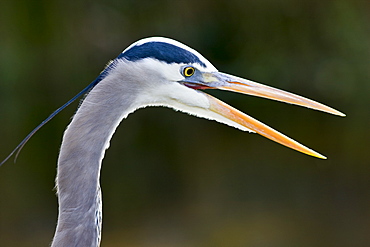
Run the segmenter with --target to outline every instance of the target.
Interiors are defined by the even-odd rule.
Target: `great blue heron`
[[[326,157],[310,149],[217,99],[199,90],[204,89],[220,89],[258,96],[298,105],[342,116],[344,114],[332,108],[300,96],[244,79],[220,72],[206,59],[196,51],[181,43],[167,38],[153,37],[137,41],[124,50],[118,57],[111,61],[96,79],[73,98],[53,113],[30,133],[0,165],[4,163],[11,155],[20,150],[33,134],[47,122],[68,105],[83,94],[88,93],[76,113],[64,134],[59,157],[56,182],[58,194],[59,209],[58,222],[52,246],[99,246],[101,233],[101,193],[99,181],[101,164],[105,151],[109,146],[109,142],[115,130],[121,121],[130,113],[139,108],[150,106],[165,106],[197,116],[217,121],[237,128],[244,131],[255,132],[283,145],[307,154],[320,158]]]

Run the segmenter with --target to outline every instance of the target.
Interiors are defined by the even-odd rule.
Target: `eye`
[[[193,75],[195,72],[195,68],[190,66],[186,67],[183,69],[183,74],[185,77],[189,77]]]

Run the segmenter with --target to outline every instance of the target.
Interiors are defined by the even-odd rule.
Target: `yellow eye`
[[[183,70],[183,74],[185,77],[189,77],[193,75],[195,72],[195,68],[190,66],[189,67],[185,67]]]

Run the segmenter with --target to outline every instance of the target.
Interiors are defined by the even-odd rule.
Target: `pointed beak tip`
[[[328,111],[327,112],[337,116],[343,117],[347,117],[345,116],[347,115],[335,109],[331,108],[331,109],[332,110]]]
[[[316,152],[314,153],[304,153],[306,154],[313,157],[324,160],[327,160],[327,157]]]
[[[315,157],[325,160],[328,158],[326,156],[320,155],[321,156],[317,156]]]
[[[305,149],[298,148],[300,149],[296,149],[296,150],[313,157],[325,160],[327,159],[327,157],[313,150],[303,146],[303,145],[301,146]]]

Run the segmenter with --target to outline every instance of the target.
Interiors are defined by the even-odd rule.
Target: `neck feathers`
[[[84,100],[64,134],[63,140],[58,161],[57,179],[56,179],[58,194],[59,208],[58,223],[52,246],[99,246],[101,231],[101,195],[99,182],[101,165],[105,151],[109,146],[109,142],[115,130],[123,118],[127,116],[130,112],[134,110],[135,95],[132,89],[125,87],[125,83],[115,78],[107,77],[94,87]]]

